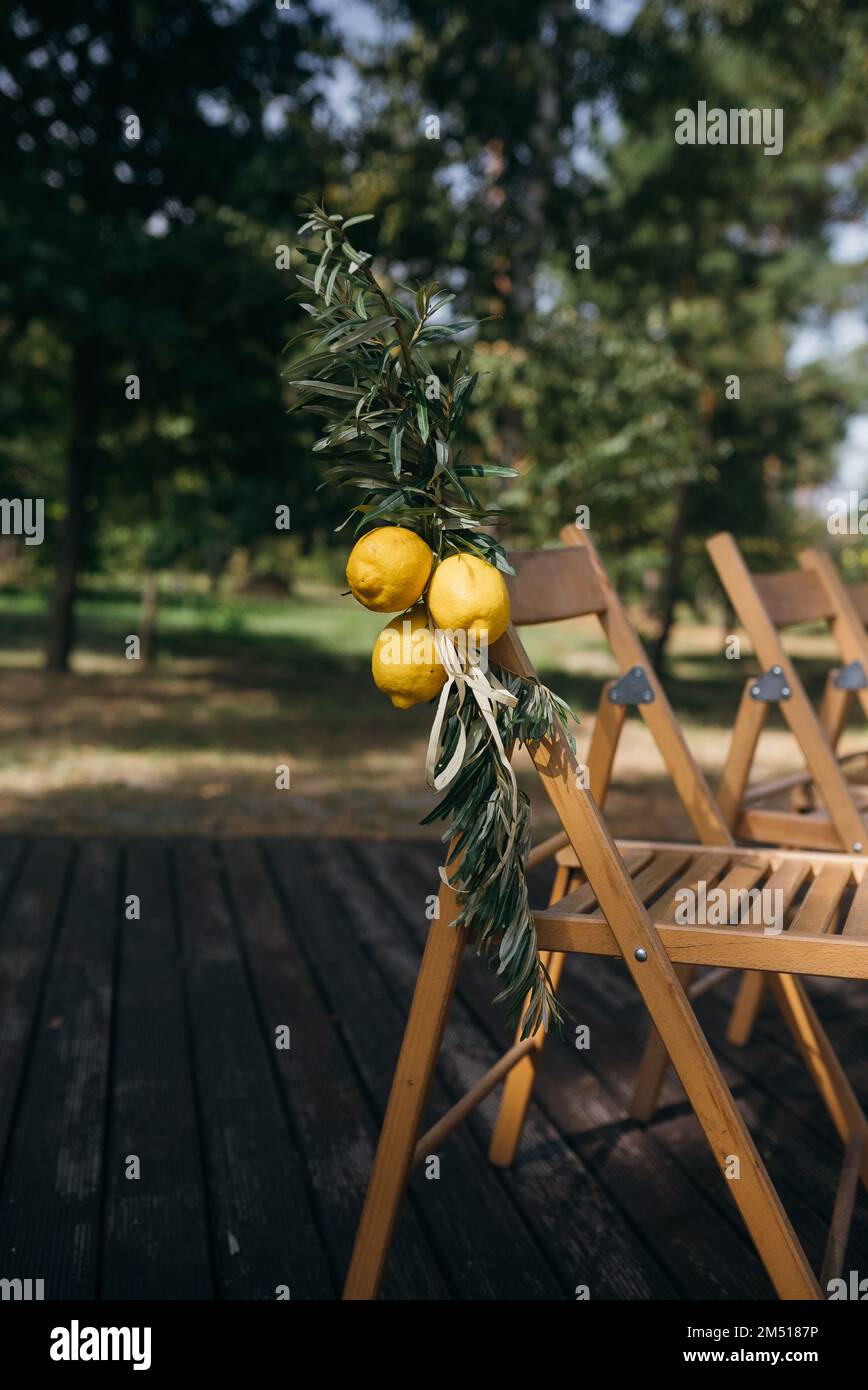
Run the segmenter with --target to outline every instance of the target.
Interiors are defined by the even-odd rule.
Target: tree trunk
[[[84,504],[96,443],[98,420],[97,358],[94,343],[79,343],[74,350],[72,369],[72,422],[67,454],[66,495],[66,519],[58,550],[54,588],[50,609],[44,667],[52,671],[67,671],[74,638],[74,614],[79,571],[84,545],[85,516]]]
[[[683,481],[676,486],[676,506],[668,544],[668,562],[660,596],[660,628],[653,648],[652,663],[654,669],[659,675],[664,662],[668,643],[674,621],[676,605],[681,591],[687,506],[689,491],[687,483]]]
[[[213,602],[219,598],[219,590],[220,582],[224,572],[226,561],[222,555],[212,558],[207,564],[208,586],[208,595]]]
[[[157,635],[156,629],[159,601],[157,577],[156,571],[148,571],[145,576],[142,588],[140,624],[140,658],[144,667],[152,666],[156,659]]]

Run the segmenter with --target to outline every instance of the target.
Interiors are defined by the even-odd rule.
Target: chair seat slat
[[[842,934],[851,939],[857,938],[868,939],[868,872],[856,889],[844,926]]]
[[[653,857],[646,867],[634,877],[633,882],[637,893],[642,902],[647,904],[653,900],[664,886],[688,864],[691,858],[691,849],[688,847],[681,851],[667,851]],[[601,915],[598,908],[596,915]]]
[[[559,911],[566,911],[572,914],[590,913],[596,906],[597,901],[593,891],[588,883],[583,883],[558,901],[557,906]],[[631,878],[646,866],[652,857],[652,850],[643,848],[630,848],[621,856]]]
[[[741,905],[740,893],[748,893],[767,876],[769,868],[768,858],[753,858],[736,864],[723,876],[716,888],[725,895],[724,901],[728,911],[737,907],[740,911]],[[734,922],[730,919],[717,925],[736,926],[741,925],[741,918]]]
[[[851,878],[850,866],[825,865],[816,876],[790,927],[790,934],[820,935],[829,931],[836,922],[838,909],[844,892]]]
[[[781,911],[784,918],[806,880],[812,874],[809,860],[787,860],[780,864],[773,872],[765,885],[765,892],[774,894],[779,891],[781,895]]]
[[[653,910],[654,920],[660,922],[674,922],[674,911],[678,893],[686,889],[696,891],[701,881],[712,887],[726,870],[730,861],[728,856],[711,852],[700,855],[693,860],[688,869],[655,905]]]

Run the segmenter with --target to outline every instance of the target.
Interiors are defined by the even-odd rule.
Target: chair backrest
[[[820,620],[830,620],[834,614],[834,608],[820,581],[810,571],[800,570],[752,575],[753,581],[773,622],[779,627]]]
[[[827,602],[831,608],[830,626],[843,666],[858,662],[868,677],[868,636],[865,621],[857,605],[858,591],[868,586],[846,586],[830,556],[812,548],[800,553],[799,562],[803,572],[821,587]],[[868,719],[868,686],[855,692],[861,703],[864,715]]]
[[[868,583],[860,583],[847,585],[847,591],[863,625],[868,626]]]
[[[702,772],[694,760],[667,697],[649,663],[645,650],[587,532],[569,524],[562,529],[563,548],[509,553],[516,575],[508,579],[514,628],[592,614],[598,619],[622,675],[640,666],[653,698],[637,706],[653,737],[679,797],[701,842],[712,844],[732,844],[732,837]],[[598,724],[609,721],[597,746],[610,744],[598,762],[595,749],[588,761],[593,773],[603,763],[610,769],[622,723],[612,715],[623,717],[624,707],[608,703],[609,686],[605,686],[598,711]],[[600,779],[601,786],[608,783],[608,771]]]
[[[708,541],[708,550],[737,612],[743,616],[735,595],[740,595],[741,606],[750,605],[749,588],[758,596],[767,617],[776,629],[803,623],[821,621],[829,624],[841,657],[845,663],[868,658],[868,636],[862,630],[868,622],[868,584],[845,586],[828,554],[809,548],[799,554],[799,570],[754,574],[749,571],[733,537],[725,532]]]
[[[812,548],[799,553],[799,570],[769,574],[751,574],[733,537],[723,532],[708,542],[708,550],[736,611],[750,635],[760,660],[767,665],[778,664],[783,646],[776,630],[773,638],[763,630],[770,624],[773,630],[813,620],[828,622],[842,665],[860,661],[868,674],[868,634],[854,599],[854,588],[868,590],[868,586],[845,586],[830,556]],[[857,693],[868,718],[868,689]]]
[[[513,623],[519,627],[604,612],[606,605],[606,596],[596,575],[588,552],[582,549],[565,547],[557,549],[512,552],[509,558],[517,574],[508,577]]]
[[[778,701],[780,710],[796,738],[814,784],[831,817],[843,849],[850,850],[855,843],[861,847],[863,828],[860,814],[831,745],[778,632],[779,626],[823,616],[829,620],[837,637],[843,629],[830,581],[818,565],[807,566],[804,555],[800,561],[810,583],[795,585],[791,575],[757,577],[749,571],[734,536],[722,532],[707,541],[707,549],[738,618],[749,635],[756,657],[766,671],[776,669],[788,693]]]

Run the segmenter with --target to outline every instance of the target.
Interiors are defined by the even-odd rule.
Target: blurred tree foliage
[[[45,494],[54,525],[45,548],[57,564],[47,654],[49,667],[64,669],[73,639],[73,610],[79,572],[99,560],[99,543],[114,533],[130,537],[129,568],[190,561],[214,572],[240,542],[274,531],[275,505],[295,501],[286,482],[294,455],[306,454],[313,436],[286,418],[281,405],[280,352],[296,321],[288,269],[278,270],[276,250],[294,223],[294,197],[322,179],[333,156],[313,75],[330,48],[322,19],[305,0],[294,0],[290,14],[266,3],[245,7],[203,0],[181,7],[168,0],[78,0],[64,6],[29,0],[6,11],[0,55],[0,264],[0,369],[5,410],[0,461],[7,489]]]
[[[728,526],[782,560],[799,534],[792,503],[797,489],[829,480],[847,417],[865,402],[864,377],[842,365],[792,368],[788,354],[798,325],[821,325],[835,310],[864,307],[864,265],[834,265],[830,255],[830,225],[864,219],[867,188],[864,110],[868,49],[868,11],[845,0],[799,0],[785,7],[762,0],[646,0],[624,31],[611,33],[608,7],[580,9],[566,0],[459,7],[430,0],[384,0],[383,11],[408,21],[407,35],[366,74],[394,94],[380,109],[379,139],[393,131],[397,152],[406,146],[408,119],[421,131],[432,114],[440,120],[440,140],[425,141],[440,157],[432,182],[453,215],[450,246],[468,272],[466,290],[472,312],[493,314],[489,409],[476,420],[485,452],[524,465],[513,499],[540,539],[550,539],[583,503],[604,546],[619,555],[629,546],[640,566],[658,576],[659,661],[679,597],[693,594],[704,568],[703,539]],[[711,106],[783,109],[784,149],[776,157],[755,146],[677,145],[674,112],[703,100]],[[409,224],[395,226],[395,253],[412,265]],[[428,196],[422,216],[437,221]]]
[[[358,4],[217,0],[73,0],[65,7],[25,0],[5,16],[0,57],[0,476],[4,488],[46,495],[53,527],[45,552],[58,564],[48,660],[62,667],[70,647],[76,575],[85,566],[128,564],[143,571],[186,565],[216,576],[239,547],[270,554],[276,504],[292,505],[293,536],[319,545],[339,519],[303,418],[283,415],[279,350],[297,326],[293,276],[274,265],[303,193],[377,219],[378,277],[388,284],[438,278],[458,293],[456,313],[484,319],[476,346],[481,376],[472,422],[477,456],[520,468],[507,497],[514,536],[547,542],[586,505],[595,534],[628,583],[655,595],[661,658],[677,600],[707,584],[702,539],[731,526],[761,560],[783,561],[807,525],[798,491],[829,480],[847,418],[865,405],[864,370],[845,361],[794,367],[790,349],[800,326],[822,327],[837,310],[866,310],[864,265],[836,263],[831,254],[833,228],[864,221],[868,191],[864,97],[868,61],[868,10],[853,0],[638,0],[634,5],[514,0],[370,0],[378,21],[360,29]],[[675,111],[708,106],[783,109],[784,147],[676,145]],[[323,73],[352,101],[323,98]],[[124,398],[128,375],[141,377],[141,401]],[[139,117],[141,139],[126,138],[127,116]]]

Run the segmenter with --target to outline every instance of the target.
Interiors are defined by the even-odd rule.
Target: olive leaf
[[[438,350],[476,325],[467,321],[431,322],[456,297],[436,284],[418,286],[404,299],[386,291],[372,272],[373,256],[349,243],[347,230],[372,220],[367,212],[346,219],[314,204],[298,234],[319,239],[320,247],[298,248],[315,271],[296,277],[317,303],[299,295],[308,316],[298,356],[292,361],[289,384],[298,397],[289,408],[313,410],[328,422],[313,452],[328,452],[333,462],[323,481],[354,491],[352,509],[339,530],[355,520],[357,534],[380,525],[399,525],[419,533],[439,560],[456,551],[477,555],[507,575],[513,572],[501,543],[484,528],[498,513],[479,502],[468,480],[513,476],[515,470],[498,464],[464,463],[457,445],[479,375],[464,369],[465,348],[458,348],[447,371],[435,371],[425,349]],[[522,1015],[522,1036],[563,1023],[549,975],[540,957],[524,871],[530,840],[530,805],[523,791],[513,802],[513,788],[498,748],[474,698],[460,700],[454,687],[448,696],[438,770],[448,766],[463,733],[466,743],[460,771],[422,824],[446,821],[447,863],[441,871],[456,890],[460,924],[467,928],[469,944],[494,967],[503,984],[498,997],[513,1016]],[[498,678],[517,699],[513,708],[500,706],[496,722],[503,747],[538,743],[572,716],[567,706],[541,684],[498,670]],[[439,388],[428,392],[433,377]]]

